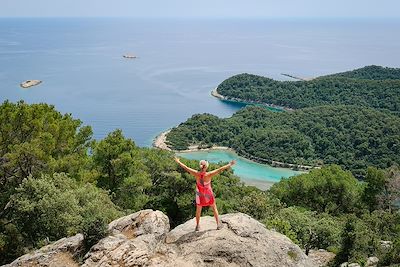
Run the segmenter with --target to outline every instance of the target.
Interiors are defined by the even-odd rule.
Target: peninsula
[[[396,114],[400,114],[400,77],[400,68],[387,68],[376,66],[368,66],[356,70],[324,76],[318,77],[311,80],[291,81],[279,81],[256,75],[245,73],[233,76],[225,80],[218,86],[213,95],[223,100],[227,100],[241,102],[259,104],[263,104],[274,107],[284,107],[292,109],[298,109],[326,105],[354,105],[384,110],[388,110]]]

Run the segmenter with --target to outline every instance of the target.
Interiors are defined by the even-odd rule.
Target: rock
[[[317,266],[327,266],[328,263],[332,260],[333,260],[336,255],[334,253],[330,252],[329,252],[323,249],[318,249],[320,250],[310,250],[308,256],[314,263]]]
[[[109,224],[108,229],[112,235],[101,240],[84,256],[84,267],[95,266],[120,266],[121,263],[124,266],[141,266],[148,262],[150,258],[153,254],[157,245],[161,242],[161,238],[168,232],[170,227],[168,217],[160,211],[147,210],[143,210],[118,219]]]
[[[154,234],[155,236],[159,236],[164,234],[168,232],[170,227],[168,217],[160,211],[147,210],[143,210],[132,214],[115,220],[109,224],[108,229],[113,234],[121,233],[130,238],[137,237],[144,234]]]
[[[304,253],[301,249],[285,236],[276,232],[266,229],[264,225],[244,214],[239,213],[222,215],[220,217],[224,227],[220,230],[216,230],[216,224],[213,217],[201,217],[201,231],[195,232],[195,219],[190,220],[169,232],[169,222],[167,216],[158,211],[145,210],[118,219],[109,224],[110,235],[99,241],[83,258],[83,267],[98,266],[102,267],[123,266],[183,267],[198,266],[266,266],[311,267],[316,266]],[[45,248],[20,258],[8,266],[79,266],[73,257],[82,247],[82,234],[71,238],[63,239],[51,245],[51,249]],[[32,255],[37,255],[33,259]]]
[[[155,240],[169,231],[169,222],[168,217],[159,211],[143,210],[118,219],[112,222],[108,226],[111,235],[102,240],[93,247],[97,248],[102,245],[104,250],[111,250],[123,243],[125,239],[129,239],[145,235],[150,236]],[[22,256],[11,263],[6,267],[23,266],[37,266],[62,267],[79,266],[75,259],[83,253],[83,234],[78,234],[68,238],[64,238],[29,254]],[[93,253],[89,252],[94,258],[99,257],[100,253]],[[151,238],[147,237],[142,240],[147,240]],[[116,252],[114,257],[119,257]]]
[[[349,263],[348,265],[348,262],[345,262],[341,264],[340,267],[348,267]]]
[[[38,85],[43,82],[39,80],[28,80],[23,82],[19,85],[23,88],[27,88]]]
[[[376,257],[370,257],[367,259],[367,263],[366,266],[371,267],[376,267],[378,265],[379,259]]]
[[[347,266],[349,267],[362,267],[357,263],[352,263]]]
[[[4,267],[29,266],[36,266],[59,267],[74,267],[80,265],[73,259],[82,251],[83,245],[83,234],[78,234],[68,238],[64,238],[33,252],[22,256],[17,259]]]
[[[302,251],[299,247],[291,242],[289,238],[281,234],[266,229],[262,224],[245,214],[238,213],[236,214],[228,214],[220,216],[221,220],[224,225],[223,230],[216,230],[216,224],[214,218],[210,217],[201,217],[201,231],[194,233],[195,221],[193,219],[177,227],[167,234],[165,242],[170,248],[170,255],[162,255],[171,258],[163,264],[166,266],[315,266]]]
[[[381,248],[387,251],[391,249],[393,245],[394,244],[390,241],[380,241]]]

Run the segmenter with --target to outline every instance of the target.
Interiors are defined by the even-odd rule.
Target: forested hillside
[[[383,110],[387,110],[399,115],[400,110],[400,69],[392,69],[373,66],[347,72],[321,77],[308,81],[276,81],[265,77],[249,74],[239,74],[227,79],[220,84],[217,89],[218,93],[226,97],[227,99],[249,101],[253,101],[297,109],[308,107],[313,107],[323,105],[356,105],[362,107],[370,107]]]
[[[166,136],[172,148],[179,149],[185,149],[191,144],[219,145],[231,147],[243,155],[249,154],[261,158],[290,163],[318,165],[329,164],[337,164],[357,175],[363,175],[367,166],[374,166],[380,168],[386,168],[392,165],[400,163],[400,118],[396,116],[370,109],[353,106],[325,106],[303,109],[290,112],[273,112],[261,107],[249,106],[234,114],[231,118],[222,119],[210,114],[195,115],[187,121],[175,128]]]
[[[388,79],[395,80],[399,80],[400,78],[400,68],[392,68],[373,65],[369,66],[366,66],[362,68],[357,69],[340,73],[324,76],[322,77],[342,77],[358,79],[377,80],[384,80]]]

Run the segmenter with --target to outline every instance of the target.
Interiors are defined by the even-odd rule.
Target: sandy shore
[[[217,87],[215,88],[211,91],[211,95],[222,100],[225,100],[225,97],[217,92]]]
[[[166,143],[166,135],[171,131],[170,129],[161,133],[154,139],[153,143],[153,147],[165,150],[172,151],[168,146]]]
[[[235,152],[234,150],[228,147],[222,146],[213,146],[209,148],[200,149],[199,150],[198,145],[192,145],[187,148],[189,149],[183,150],[174,150],[169,147],[166,143],[166,135],[172,130],[170,129],[166,131],[161,133],[154,139],[153,143],[153,147],[165,150],[182,153],[187,152],[207,151],[212,150],[229,150],[233,152]]]

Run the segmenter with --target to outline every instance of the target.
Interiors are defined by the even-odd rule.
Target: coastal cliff
[[[245,214],[239,213],[221,215],[221,219],[224,226],[222,230],[216,230],[214,218],[208,217],[201,217],[201,228],[199,232],[193,232],[195,224],[194,219],[186,222],[169,231],[170,227],[168,217],[160,211],[143,210],[110,222],[108,226],[108,235],[96,244],[85,254],[83,247],[84,240],[83,235],[79,234],[69,238],[65,238],[32,253],[24,255],[5,267],[22,266],[83,266],[87,267],[96,266],[223,266],[289,266],[308,267],[317,266],[304,253],[301,249],[282,234],[266,229],[264,225]]]

